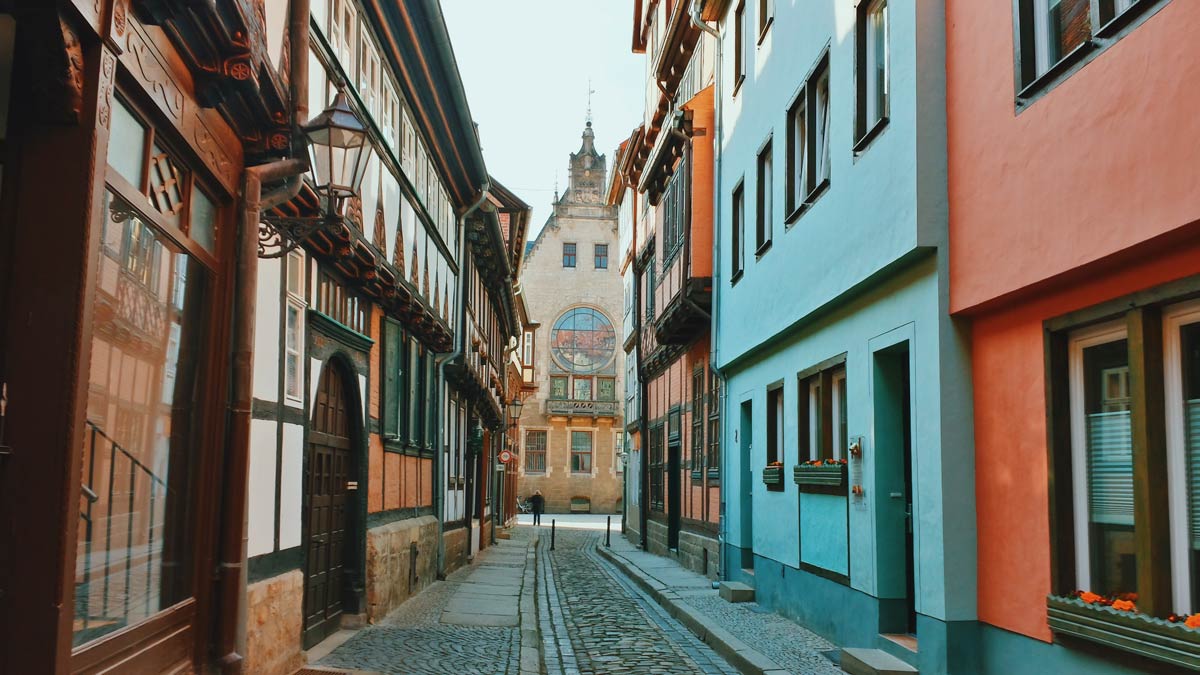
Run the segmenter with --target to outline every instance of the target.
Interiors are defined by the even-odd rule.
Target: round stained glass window
[[[576,373],[585,374],[595,373],[609,364],[615,355],[616,345],[616,333],[610,320],[599,311],[589,308],[575,308],[562,315],[554,324],[551,334],[551,352],[558,364],[565,369]]]

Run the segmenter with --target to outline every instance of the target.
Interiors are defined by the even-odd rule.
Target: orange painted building
[[[951,312],[969,326],[973,357],[980,672],[1112,673],[1173,672],[1200,667],[1200,650],[1192,630],[1160,620],[1200,612],[1200,324],[1200,187],[1192,169],[1200,136],[1198,102],[1200,4],[1176,1],[1083,0],[996,2],[953,0],[946,2]],[[1134,603],[1136,610],[1116,611],[1076,598],[1080,590]],[[1015,669],[1014,658],[1040,669]]]

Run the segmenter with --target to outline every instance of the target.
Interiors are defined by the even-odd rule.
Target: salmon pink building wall
[[[1200,31],[1200,2],[1170,1],[1109,48],[1018,112],[1015,98],[1013,3],[947,0],[947,78],[949,170],[951,311],[970,319],[974,396],[978,545],[978,614],[980,621],[1049,642],[1045,598],[1052,590],[1048,487],[1044,320],[1200,272],[1200,184],[1193,169],[1200,144],[1200,88],[1200,50],[1191,47]]]
[[[947,0],[947,78],[952,312],[961,312],[1186,225],[1200,216],[1200,182],[1194,176],[1200,135],[1200,51],[1193,46],[1200,29],[1200,3],[1173,1],[1023,111],[1015,114],[1013,3]]]

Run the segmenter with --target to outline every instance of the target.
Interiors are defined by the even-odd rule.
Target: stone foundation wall
[[[715,537],[686,530],[680,532],[678,551],[672,551],[667,547],[668,526],[664,523],[649,519],[647,537],[649,552],[675,560],[685,568],[699,573],[716,580],[719,574],[719,544]]]
[[[405,601],[433,582],[436,577],[437,545],[437,520],[431,515],[394,522],[367,531],[366,583],[367,587],[367,619],[373,623],[379,621]]]
[[[444,556],[445,573],[448,574],[461,567],[466,563],[468,552],[467,528],[461,527],[444,531],[443,536],[445,549]]]
[[[300,570],[294,570],[251,584],[247,588],[248,604],[246,672],[258,675],[289,675],[305,664],[307,660],[302,647],[304,576]]]

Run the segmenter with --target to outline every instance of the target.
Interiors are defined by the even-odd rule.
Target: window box
[[[1088,604],[1077,598],[1047,596],[1048,620],[1050,627],[1057,635],[1068,636],[1096,643],[1195,671],[1200,671],[1200,630],[1189,628],[1179,623],[1173,623],[1135,612],[1121,611],[1105,606]]]
[[[802,464],[794,466],[793,472],[794,480],[797,485],[804,486],[844,487],[847,483],[847,465],[843,464],[821,465],[814,465]]]
[[[702,482],[702,477],[703,473],[700,469],[691,470],[691,478],[692,482],[698,484]]]
[[[762,474],[763,483],[770,487],[782,488],[783,482],[783,467],[780,465],[772,465],[764,467]]]

